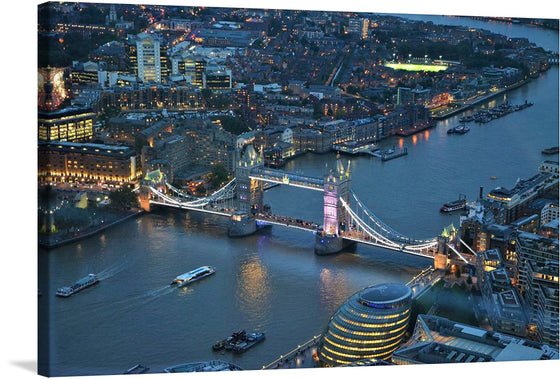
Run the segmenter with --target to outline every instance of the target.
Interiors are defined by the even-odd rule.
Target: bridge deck
[[[289,217],[277,215],[269,214],[260,214],[256,216],[257,221],[263,223],[272,224],[276,225],[289,227],[311,232],[315,232],[319,228],[319,224]]]
[[[414,245],[410,246],[405,245],[395,246],[388,246],[373,239],[368,236],[370,235],[360,233],[352,232],[343,232],[342,237],[343,239],[365,244],[368,245],[390,250],[397,251],[408,254],[428,258],[433,258],[433,254],[424,250],[414,250]]]
[[[233,213],[233,210],[229,211],[223,210],[223,208],[213,206],[197,207],[188,206],[183,204],[180,205],[167,202],[164,201],[150,200],[150,204],[171,207],[179,209],[183,209],[187,210],[194,211],[211,214],[228,217],[231,217]]]

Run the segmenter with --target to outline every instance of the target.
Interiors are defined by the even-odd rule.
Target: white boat
[[[175,284],[179,287],[181,287],[210,275],[215,272],[215,267],[209,266],[203,266],[196,269],[180,275],[178,276],[172,281],[171,285]]]
[[[99,280],[95,274],[89,274],[89,275],[79,280],[73,284],[69,286],[65,286],[57,289],[56,295],[62,297],[68,297],[84,289],[93,285],[97,284]]]

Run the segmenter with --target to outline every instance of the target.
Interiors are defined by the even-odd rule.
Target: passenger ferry
[[[215,272],[215,267],[209,266],[203,266],[196,269],[183,274],[176,277],[171,283],[171,285],[177,284],[178,287],[181,287],[210,275]]]
[[[85,277],[80,279],[76,282],[70,286],[66,286],[62,287],[57,290],[56,295],[62,297],[68,297],[75,293],[76,293],[86,288],[96,284],[100,281],[95,274],[90,274]]]
[[[440,208],[440,212],[447,213],[453,212],[455,211],[464,209],[466,207],[467,203],[466,197],[463,195],[459,195],[459,199],[445,204]]]

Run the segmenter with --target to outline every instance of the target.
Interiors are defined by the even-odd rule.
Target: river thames
[[[227,238],[227,220],[218,217],[175,211],[160,210],[117,226],[83,241],[38,254],[39,264],[48,267],[49,283],[39,283],[43,296],[38,300],[50,308],[50,375],[117,374],[138,363],[148,366],[151,372],[161,372],[165,367],[185,362],[219,359],[233,362],[246,369],[257,369],[322,331],[333,313],[349,296],[364,287],[387,282],[404,283],[432,263],[426,259],[359,245],[355,250],[331,256],[316,256],[313,252],[314,236],[310,233],[276,227],[246,238],[234,239]],[[362,201],[394,229],[417,238],[434,236],[451,223],[458,227],[458,215],[440,215],[439,207],[465,193],[469,201],[476,199],[480,185],[487,191],[498,186],[512,187],[517,179],[533,176],[544,157],[540,154],[543,148],[558,145],[558,69],[557,65],[526,85],[478,107],[494,106],[507,101],[514,104],[531,101],[534,106],[485,124],[472,124],[470,133],[447,136],[447,129],[458,124],[459,115],[437,123],[435,128],[414,136],[383,141],[382,147],[407,146],[408,156],[385,162],[368,157],[342,158],[351,161],[352,187]],[[266,192],[265,199],[275,213],[322,222],[322,198],[320,193],[293,188],[277,187]],[[260,330],[266,333],[266,340],[242,356],[212,352],[211,344],[239,329]],[[336,156],[308,154],[286,164],[284,170],[319,176],[335,164]],[[56,288],[70,283],[91,272],[100,273],[101,284],[68,299],[55,298]],[[202,265],[216,266],[215,276],[183,288],[172,288],[167,285],[175,276]],[[554,36],[558,46],[558,33],[517,25],[532,40],[548,49]],[[492,31],[496,23],[482,23]]]

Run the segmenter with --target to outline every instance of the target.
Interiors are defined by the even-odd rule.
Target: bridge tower
[[[346,169],[340,160],[340,156],[337,156],[336,169],[331,171],[325,176],[324,187],[324,211],[323,230],[316,235],[315,252],[319,255],[323,255],[335,253],[340,251],[347,245],[340,234],[348,229],[348,216],[343,207],[340,199],[343,199],[346,203],[350,204],[350,187],[351,183],[350,172],[350,161]]]
[[[139,190],[138,197],[138,201],[140,206],[144,211],[149,212],[150,210],[150,205],[151,193],[145,186],[141,186]]]
[[[252,145],[248,145],[245,150],[244,155],[237,160],[235,173],[237,181],[236,189],[237,207],[237,212],[232,216],[230,228],[228,234],[232,237],[238,237],[253,234],[257,229],[256,221],[254,215],[262,212],[263,204],[263,182],[249,178],[252,169],[264,166],[264,161],[262,153],[258,153]]]
[[[449,264],[449,243],[455,244],[457,237],[457,231],[452,224],[443,229],[442,233],[437,237],[437,250],[434,255],[434,269],[446,269]]]

